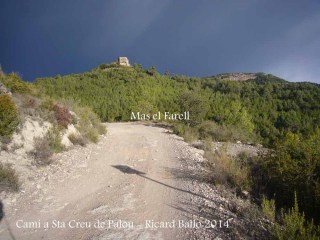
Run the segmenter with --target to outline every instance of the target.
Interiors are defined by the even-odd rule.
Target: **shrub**
[[[47,133],[44,137],[40,137],[34,138],[34,150],[30,152],[32,156],[33,155],[35,163],[38,165],[47,165],[51,163],[52,161],[52,155],[55,153],[63,151],[65,147],[64,146],[61,142],[61,138],[60,131],[59,127],[55,126],[54,126],[49,129]]]
[[[303,138],[295,134],[288,134],[283,141],[277,143],[276,147],[273,151],[269,151],[262,156],[254,163],[257,165],[252,168],[252,176],[254,184],[254,193],[257,195],[264,194],[268,196],[274,196],[277,206],[286,208],[290,202],[294,201],[293,197],[295,191],[300,197],[299,202],[301,210],[305,213],[308,220],[312,218],[319,224],[320,218],[319,214],[320,208],[320,160],[320,132],[318,129],[315,133],[307,138]]]
[[[155,66],[151,66],[147,71],[146,69],[146,73],[150,75],[151,76],[153,76],[157,74],[157,70]]]
[[[191,126],[195,126],[201,123],[201,122],[205,117],[209,109],[209,105],[207,99],[203,98],[201,94],[191,91],[187,92],[185,92],[180,95],[178,99],[179,104],[182,111],[189,111],[190,113],[190,120],[185,120],[185,123]]]
[[[46,137],[40,137],[38,138],[34,138],[34,150],[30,153],[33,155],[35,163],[38,165],[47,165],[51,163],[52,161],[51,156],[52,158],[53,152],[49,144],[48,138]]]
[[[225,154],[221,155],[217,159],[217,152],[209,151],[205,151],[204,157],[208,160],[205,164],[205,167],[207,171],[207,176],[206,176],[209,182],[212,182],[216,184],[228,185],[228,180],[226,172],[227,172],[227,160],[224,161],[223,158],[227,159],[227,157]]]
[[[8,151],[9,149],[9,148],[8,144],[6,144],[2,143],[1,146],[0,151]]]
[[[19,180],[17,175],[15,171],[11,166],[12,165],[0,163],[0,183],[1,189],[5,189],[10,188],[8,189],[18,190],[19,186]]]
[[[97,143],[99,139],[99,135],[97,130],[93,128],[92,128],[85,134],[87,135],[85,135],[88,140],[94,143]]]
[[[48,141],[49,146],[53,152],[59,152],[63,151],[65,147],[64,146],[61,142],[61,132],[58,126],[54,126],[50,128],[46,136],[46,137]]]
[[[55,123],[57,122],[56,118],[55,113],[53,110],[53,106],[55,105],[55,101],[51,98],[47,97],[43,97],[41,100],[40,104],[39,102],[39,107],[38,111],[42,119],[51,123]]]
[[[1,150],[2,151],[8,151],[9,149],[9,144],[10,144],[12,140],[11,136],[0,136]]]
[[[289,209],[288,213],[286,213],[282,210],[281,214],[282,226],[276,225],[275,228],[275,235],[276,239],[281,240],[285,240],[289,239],[296,240],[294,239],[305,240],[318,240],[320,236],[320,228],[315,226],[312,221],[310,222],[306,221],[304,213],[300,213],[299,210],[297,198],[296,193],[294,199],[294,204],[293,208]]]
[[[199,137],[198,130],[195,128],[193,128],[184,124],[175,124],[173,127],[173,132],[178,135],[182,137],[183,137],[186,142],[191,142],[198,139]]]
[[[23,103],[22,107],[25,108],[31,108],[35,109],[37,108],[39,104],[38,105],[39,100],[35,97],[34,96],[25,94],[23,98]]]
[[[240,155],[234,158],[227,155],[226,150],[214,151],[216,152],[209,151],[205,151],[205,157],[208,161],[207,164],[208,176],[209,180],[214,182],[218,184],[222,184],[232,186],[230,187],[235,187],[239,190],[249,190],[251,185],[249,172],[250,174],[249,168],[248,159]]]
[[[204,121],[204,122],[200,124],[198,128],[200,137],[202,139],[208,138],[209,137],[214,139],[215,140],[221,140],[219,139],[215,139],[215,133],[218,127],[218,125],[212,121]]]
[[[17,144],[19,143],[15,143],[11,146],[10,150],[11,152],[15,152],[16,150],[20,149],[25,145],[23,143]]]
[[[101,64],[100,66],[99,64],[99,69],[101,69],[102,70],[107,68],[109,66],[106,64]]]
[[[106,126],[99,122],[99,123],[96,124],[95,127],[98,131],[98,133],[102,135],[107,133],[107,131]]]
[[[248,133],[245,129],[235,126],[229,125],[227,126],[218,124],[212,121],[204,121],[204,122],[200,124],[198,128],[200,137],[202,139],[206,139],[204,138],[210,137],[215,141],[230,141],[234,142],[238,140],[246,142],[255,142],[256,138],[253,133]]]
[[[76,134],[70,134],[68,137],[69,139],[72,143],[74,145],[86,146],[88,142],[87,139],[80,135]]]
[[[272,222],[275,222],[276,218],[276,213],[275,200],[273,199],[269,200],[264,196],[263,196],[261,205],[262,209],[262,211],[267,218],[268,219]]]
[[[154,106],[153,104],[148,101],[144,100],[140,100],[142,101],[139,101],[136,105],[132,107],[132,112],[148,113],[152,113],[157,112],[157,110]],[[131,119],[134,120],[136,119]]]
[[[59,126],[61,126],[65,128],[69,127],[68,126],[72,121],[72,116],[69,110],[64,106],[60,104],[55,104],[53,107],[53,112],[54,110],[55,117]]]
[[[5,75],[5,74],[2,68],[1,63],[0,66],[0,79],[6,76]]]
[[[0,136],[8,136],[12,134],[16,128],[19,122],[18,113],[17,109],[14,103],[9,95],[5,94],[1,95],[0,96]]]
[[[77,128],[82,136],[83,136],[90,141],[95,143],[98,142],[99,138],[99,134],[103,134],[107,131],[104,125],[102,125],[99,119],[95,113],[88,107],[77,107],[75,110],[78,117],[79,117],[79,121],[77,127]]]
[[[24,93],[31,93],[35,90],[30,83],[25,82],[22,80],[21,79],[17,73],[12,73],[8,75],[6,76],[8,77],[3,78],[3,82],[6,87],[9,88],[12,93],[17,93],[15,92]]]
[[[48,97],[44,97],[43,101],[41,103],[40,107],[43,109],[49,110],[49,111],[53,110],[53,106],[55,105],[55,101],[52,98]]]
[[[31,116],[32,118],[36,118],[40,116],[41,110],[39,107],[40,102],[38,98],[30,94],[20,93],[15,93],[12,98],[16,105],[18,110],[19,110],[19,113],[22,123],[27,116]]]
[[[212,151],[212,139],[209,137],[208,137],[204,139],[203,142],[203,150],[208,151]]]

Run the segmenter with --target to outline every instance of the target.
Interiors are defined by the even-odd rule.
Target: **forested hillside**
[[[103,65],[98,68],[86,73],[70,75],[61,77],[38,79],[36,82],[37,85],[43,87],[44,91],[53,96],[67,98],[72,98],[78,100],[84,104],[90,105],[99,115],[103,121],[128,120],[130,117],[130,111],[136,108],[141,111],[150,110],[142,108],[145,107],[155,108],[152,110],[164,110],[169,108],[173,111],[178,110],[176,103],[176,99],[177,95],[185,86],[174,81],[165,76],[148,74],[138,67],[132,68],[123,67],[109,68],[102,68]]]
[[[255,79],[244,81],[231,81],[217,77],[200,78],[183,76],[167,73],[163,75],[159,74],[154,67],[144,70],[140,64],[133,67],[123,67],[112,64],[108,65],[104,64],[89,72],[64,76],[58,76],[54,78],[42,78],[36,80],[36,85],[49,95],[54,97],[72,99],[89,106],[100,116],[103,121],[129,121],[131,111],[149,112],[162,111],[178,112],[189,109],[195,124],[203,120],[211,120],[219,126],[227,126],[242,131],[241,136],[253,136],[264,144],[271,145],[280,137],[284,136],[288,132],[299,133],[307,135],[313,132],[320,124],[320,86],[312,83],[290,83],[274,76],[261,73],[256,75]],[[201,104],[201,112],[198,106],[191,107],[182,98],[199,100]]]

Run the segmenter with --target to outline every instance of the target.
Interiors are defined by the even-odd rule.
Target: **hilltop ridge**
[[[316,103],[320,101],[320,88],[317,84],[288,82],[271,74],[255,73],[227,74],[204,78],[192,77],[170,73],[160,74],[154,66],[146,70],[140,64],[134,64],[130,67],[123,66],[114,63],[110,64],[102,64],[88,72],[50,78],[41,78],[36,80],[35,85],[51,97],[59,98],[72,99],[90,107],[98,114],[103,121],[128,121],[132,112],[141,112],[150,113],[159,111],[182,112],[189,108],[193,122],[200,122],[204,120],[213,121],[220,125],[234,126],[244,132],[243,136],[254,134],[263,139],[264,143],[270,144],[289,131],[299,132],[307,134],[318,125],[317,115],[320,111]],[[192,110],[186,101],[197,101],[201,104],[201,108]],[[262,114],[260,109],[268,110],[268,114]],[[227,77],[241,80],[227,81]],[[240,137],[244,139],[248,137]]]

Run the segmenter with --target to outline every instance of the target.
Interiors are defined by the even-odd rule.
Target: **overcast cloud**
[[[0,63],[6,72],[17,71],[27,80],[32,80],[38,77],[51,76],[87,71],[102,63],[112,62],[119,56],[128,56],[131,63],[139,63],[146,67],[154,65],[162,72],[167,70],[180,74],[199,76],[206,76],[226,72],[268,72],[291,81],[305,81],[320,82],[320,1],[314,0],[301,1],[297,0],[246,0],[242,1],[200,0],[139,0],[105,1],[101,0],[83,1],[72,1],[58,0],[54,1],[32,0],[25,1],[11,0],[2,0],[0,11],[1,32],[0,37]]]

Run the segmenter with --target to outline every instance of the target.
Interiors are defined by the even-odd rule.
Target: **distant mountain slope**
[[[241,81],[246,81],[251,79],[255,79],[256,78],[256,74],[254,73],[221,73],[223,74],[219,74],[209,77],[204,77],[206,78],[210,78],[222,80],[226,80]]]
[[[211,79],[222,80],[241,81],[247,81],[266,82],[285,82],[287,81],[271,74],[259,73],[245,73],[239,72],[241,73],[224,73],[215,75],[208,77],[204,77],[204,79]]]

